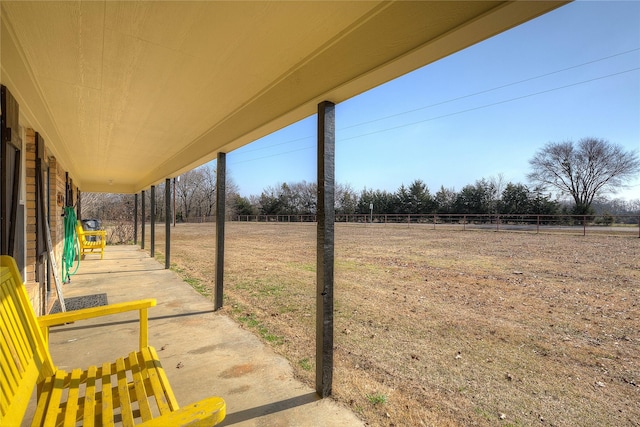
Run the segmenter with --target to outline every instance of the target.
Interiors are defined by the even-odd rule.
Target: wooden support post
[[[138,227],[138,196],[137,192],[134,196],[134,245],[137,245]]]
[[[334,264],[334,233],[335,211],[334,205],[335,193],[335,105],[328,101],[324,101],[318,105],[317,188],[317,279],[316,310],[316,392],[322,398],[330,396],[332,392],[333,358]]]
[[[155,186],[151,186],[150,199],[150,256],[155,258],[155,215],[156,211],[155,200]]]
[[[145,197],[145,193],[144,189],[141,193],[142,204],[141,209],[141,249],[145,249],[145,232],[146,218],[145,204],[146,202]]]
[[[175,228],[176,224],[176,179],[174,176],[173,181],[173,225]]]
[[[77,220],[82,220],[82,215],[81,202],[82,198],[81,196],[81,192],[78,188],[77,193],[77,197],[76,216]]]
[[[165,269],[170,269],[170,232],[171,218],[170,214],[171,210],[171,181],[168,177],[165,181]]]
[[[214,311],[223,307],[224,275],[224,258],[225,236],[225,208],[226,186],[226,153],[218,153],[217,160],[216,195],[216,266]]]
[[[71,205],[72,204],[70,200],[70,192],[69,177],[69,173],[65,171],[65,199],[64,206],[67,207]]]

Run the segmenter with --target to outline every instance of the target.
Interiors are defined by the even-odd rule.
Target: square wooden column
[[[170,232],[171,218],[170,214],[171,210],[171,181],[168,177],[165,181],[165,269],[170,269]]]
[[[138,196],[137,192],[134,196],[134,245],[137,245],[138,229]]]
[[[146,201],[145,192],[146,191],[142,190],[141,195],[141,249],[145,249],[145,235],[146,215],[145,205]]]
[[[214,310],[222,309],[223,303],[224,277],[224,258],[225,236],[225,210],[226,188],[226,153],[218,153],[217,159],[216,194],[216,258],[215,262],[216,268],[214,306]]]
[[[335,105],[327,100],[318,105],[317,188],[317,265],[316,324],[316,393],[323,398],[331,395],[332,389],[333,361],[334,269],[334,233],[335,211],[334,205],[335,193]]]
[[[155,199],[155,186],[152,185],[150,191],[150,255],[152,258],[155,257],[155,220],[156,208],[155,204],[156,200]]]

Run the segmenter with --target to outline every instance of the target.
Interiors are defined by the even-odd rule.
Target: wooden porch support
[[[145,249],[145,231],[146,219],[145,202],[146,204],[145,197],[145,192],[146,191],[142,190],[141,195],[141,249]]]
[[[335,210],[334,206],[335,190],[335,105],[328,101],[324,101],[318,105],[317,180],[317,266],[316,321],[316,392],[322,398],[330,396],[332,392],[333,358],[334,264],[334,232]]]
[[[169,177],[165,181],[165,269],[170,269],[170,232],[171,218],[170,214],[171,210],[171,181]]]
[[[216,195],[216,264],[214,310],[222,309],[223,303],[224,275],[225,218],[226,179],[226,153],[218,153],[217,160]]]
[[[137,245],[138,227],[138,196],[137,192],[134,196],[134,245]]]
[[[173,180],[173,225],[175,228],[176,224],[176,177],[174,177]]]
[[[151,186],[150,199],[150,255],[152,258],[155,257],[155,213],[156,209],[155,204],[155,186]]]
[[[76,216],[77,220],[82,220],[82,210],[81,206],[82,196],[81,190],[78,189],[77,192],[77,199],[76,212]],[[49,200],[48,196],[47,199],[48,200]]]
[[[72,202],[71,189],[69,181],[69,173],[65,171],[65,202],[64,207],[72,206]]]

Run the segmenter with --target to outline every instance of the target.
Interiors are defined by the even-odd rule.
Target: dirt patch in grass
[[[545,425],[568,426],[640,425],[640,240],[636,237],[578,236],[482,231],[435,231],[426,226],[336,225],[335,304],[335,346],[334,397],[360,415],[371,426],[462,425]],[[225,311],[291,361],[297,376],[313,388],[315,379],[315,225],[305,224],[273,224],[227,223]],[[213,224],[179,224],[172,232],[172,265],[205,294],[213,289],[215,244]]]

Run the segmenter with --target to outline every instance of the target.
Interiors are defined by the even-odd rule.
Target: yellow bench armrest
[[[156,305],[156,299],[145,299],[135,301],[119,303],[77,310],[46,315],[38,317],[37,320],[45,338],[45,342],[48,342],[49,328],[53,326],[61,325],[87,319],[117,314],[135,310],[140,310],[140,348],[148,347],[148,308],[152,307]]]
[[[106,235],[106,230],[97,230],[87,231],[85,230],[81,232],[86,236],[102,236]]]
[[[226,405],[223,399],[219,397],[211,397],[181,408],[173,412],[165,414],[161,416],[140,424],[140,427],[154,427],[177,426],[202,427],[209,427],[217,424],[224,420],[226,413]]]

